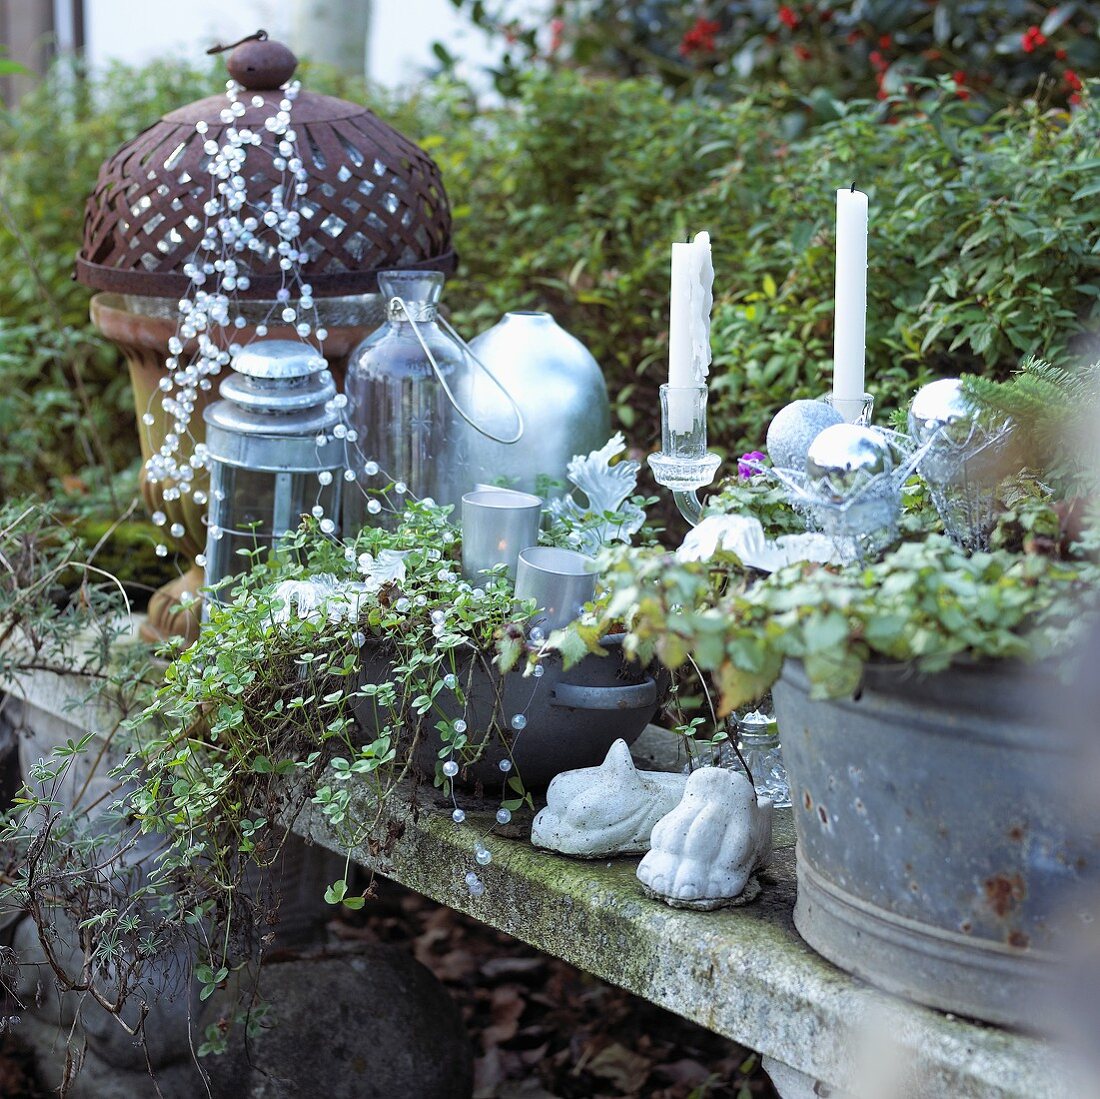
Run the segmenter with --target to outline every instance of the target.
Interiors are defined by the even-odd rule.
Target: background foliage
[[[658,439],[656,388],[665,372],[669,242],[702,228],[711,230],[717,256],[711,439],[729,454],[757,446],[773,411],[794,396],[815,395],[827,387],[831,353],[834,188],[854,178],[872,197],[868,372],[882,408],[902,403],[927,376],[968,371],[1002,378],[1032,351],[1064,366],[1085,355],[1100,312],[1095,274],[1100,255],[1096,134],[1100,113],[1088,100],[1071,112],[1023,100],[980,121],[949,83],[923,100],[818,101],[819,124],[795,140],[777,136],[787,90],[772,84],[730,103],[704,97],[673,99],[655,79],[603,80],[567,70],[531,73],[520,82],[518,101],[496,108],[479,107],[465,88],[441,79],[398,102],[321,71],[304,73],[308,86],[371,101],[379,112],[424,144],[441,163],[454,207],[456,244],[464,262],[445,298],[467,335],[491,325],[506,309],[544,307],[590,346],[604,367],[619,422],[635,445],[650,449]],[[87,83],[60,69],[0,121],[0,260],[8,274],[0,288],[0,421],[14,441],[0,461],[0,497],[34,488],[92,494],[112,470],[132,468],[138,448],[120,356],[87,325],[88,292],[69,278],[87,196],[101,160],[160,114],[217,86],[216,75],[159,64],[143,70],[117,69]]]
[[[650,446],[657,440],[656,387],[664,377],[669,240],[709,227],[715,245],[716,293],[711,431],[716,445],[732,450],[758,444],[773,411],[795,396],[815,395],[827,387],[831,355],[834,188],[855,177],[872,197],[867,372],[883,408],[902,403],[928,374],[1005,373],[1036,348],[1057,362],[1095,327],[1100,216],[1087,198],[1097,186],[1089,172],[1097,167],[1094,107],[1068,116],[1029,105],[1008,108],[978,126],[948,97],[922,108],[899,102],[897,120],[886,126],[878,104],[835,105],[837,117],[798,142],[776,142],[770,102],[760,97],[717,109],[705,101],[670,102],[651,81],[594,82],[566,73],[527,79],[519,108],[464,149],[459,131],[433,142],[459,206],[459,247],[465,258],[463,276],[449,294],[471,329],[490,322],[506,307],[544,305],[591,346],[606,370],[621,422],[638,445]]]
[[[977,110],[1034,93],[1041,83],[1049,99],[1065,104],[1079,97],[1081,79],[1100,73],[1100,3],[1068,2],[1053,6],[1034,0],[811,0],[778,0],[555,0],[546,24],[526,24],[512,15],[517,7],[509,0],[451,0],[478,25],[506,41],[502,62],[492,73],[497,89],[515,95],[521,73],[536,63],[548,68],[574,67],[619,77],[654,76],[676,94],[718,93],[731,96],[766,83],[785,94],[788,110],[783,122],[789,133],[801,129],[822,96],[882,98],[898,93],[921,94],[915,78],[952,76],[958,97],[973,101]],[[436,50],[446,66],[455,62],[443,43]]]

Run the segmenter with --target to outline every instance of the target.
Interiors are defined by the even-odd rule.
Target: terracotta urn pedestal
[[[176,301],[99,293],[91,299],[90,316],[97,329],[120,348],[127,361],[132,384],[142,456],[146,460],[163,445],[169,426],[159,398],[159,382],[165,374],[169,339],[177,333]],[[140,485],[143,498],[150,513],[161,511],[166,517],[164,535],[190,563],[180,576],[157,590],[150,599],[142,638],[153,642],[180,635],[189,643],[198,636],[203,570],[193,560],[204,551],[206,542],[205,507],[195,503],[190,493],[166,501],[162,485],[148,483],[143,468]],[[353,297],[318,299],[319,322],[329,330],[323,350],[341,389],[349,352],[382,320],[381,298],[373,293]],[[218,399],[217,385],[199,395],[187,436],[180,440],[179,459],[186,461],[204,438],[203,407]],[[256,337],[255,326],[271,314],[274,302],[257,301],[240,303],[248,326],[233,330],[233,339],[245,345]],[[268,339],[298,339],[290,326],[268,324]],[[207,474],[199,471],[193,489],[207,488]],[[183,535],[175,539],[168,533],[175,523],[183,527]],[[147,412],[154,418],[150,425],[143,421]]]

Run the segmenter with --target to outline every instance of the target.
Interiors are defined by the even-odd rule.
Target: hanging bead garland
[[[301,245],[301,205],[310,188],[291,117],[301,83],[294,79],[282,85],[276,111],[263,121],[263,130],[234,125],[246,112],[240,83],[230,79],[226,85],[226,106],[219,115],[226,128],[222,141],[204,140],[211,194],[202,207],[204,222],[200,244],[182,270],[189,280],[188,291],[179,299],[176,331],[169,341],[165,375],[141,420],[148,429],[156,422],[151,403],[157,398],[171,428],[145,464],[148,482],[163,485],[164,500],[174,501],[187,494],[200,508],[208,503],[207,491],[199,481],[211,464],[206,446],[195,441],[190,428],[199,392],[211,390],[214,380],[244,347],[232,335],[248,326],[239,306],[240,295],[250,290],[248,255],[279,256],[280,285],[267,315],[254,327],[255,339],[264,339],[271,324],[292,327],[300,339],[311,342],[322,355],[327,332],[319,323],[311,285],[302,278],[302,266],[309,258]],[[383,511],[386,489],[369,492],[359,481],[360,475],[391,481],[376,461],[363,452],[355,431],[344,417],[331,432],[346,445],[345,480],[367,495],[367,512],[377,514]],[[248,196],[250,177],[249,158],[267,157],[281,178],[265,196]],[[320,504],[320,490],[332,482],[332,472],[318,473],[318,502],[310,509],[322,533],[334,537],[337,525]],[[452,780],[459,772],[457,761],[449,758],[442,766],[452,800],[454,824],[463,825],[467,816],[457,803]],[[471,895],[480,896],[486,887],[475,870],[464,878]],[[477,866],[489,865],[492,855],[480,838],[473,849]],[[511,810],[501,805],[488,832],[511,822]],[[512,714],[508,723],[517,737],[527,725],[525,713]],[[507,756],[500,763],[504,800],[513,763]],[[432,632],[438,637],[446,631],[445,614],[437,610]],[[332,409],[345,411],[348,398],[340,393],[330,401]],[[194,442],[190,459],[180,461],[183,439]],[[412,496],[405,484],[396,481],[391,488],[398,497]],[[151,517],[157,527],[167,527],[166,513],[158,510]],[[166,529],[173,538],[183,537],[183,526],[176,522]],[[264,108],[266,97],[252,93],[251,107]],[[194,130],[204,138],[210,127],[200,119]],[[227,532],[210,526],[209,537],[218,540]],[[453,723],[456,732],[465,732],[467,722],[460,718]],[[156,545],[157,556],[168,556],[167,544]],[[397,611],[410,610],[408,599],[396,603]],[[539,664],[530,707],[543,670]],[[317,436],[318,447],[328,443],[326,435]],[[200,554],[195,563],[205,565],[205,556]]]
[[[178,461],[183,437],[190,437],[190,424],[199,390],[210,390],[213,380],[241,349],[231,334],[247,326],[238,306],[239,293],[249,290],[248,253],[278,254],[281,282],[272,308],[254,331],[258,339],[266,336],[270,320],[292,327],[303,341],[312,336],[321,351],[328,332],[318,325],[311,285],[302,280],[301,263],[308,258],[300,249],[300,204],[308,189],[308,176],[299,153],[290,113],[301,86],[297,79],[282,85],[276,111],[264,120],[263,128],[271,138],[256,130],[234,125],[247,110],[241,100],[242,86],[232,79],[227,82],[226,105],[220,116],[226,127],[221,144],[209,138],[204,142],[211,194],[203,206],[204,224],[200,245],[183,269],[191,289],[180,299],[176,333],[168,342],[167,372],[159,383],[161,406],[172,429],[146,463],[146,474],[151,483],[164,483],[164,498],[173,500],[188,492],[199,506],[206,504],[206,491],[196,484],[196,474],[209,466],[205,448],[200,442],[187,462]],[[262,199],[248,195],[249,158],[267,156],[281,178]],[[265,105],[265,97],[254,93],[250,104],[257,109]],[[199,135],[207,134],[208,124],[201,120],[194,125]],[[142,418],[148,428],[156,421],[150,408]],[[156,513],[154,520],[164,524],[163,513]]]

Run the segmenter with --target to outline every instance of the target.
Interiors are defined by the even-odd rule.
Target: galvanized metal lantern
[[[238,353],[232,363],[233,373],[220,384],[221,400],[204,410],[211,482],[204,582],[209,586],[244,570],[249,560],[236,551],[271,546],[298,525],[303,515],[321,516],[322,527],[335,531],[346,459],[345,441],[332,431],[342,421],[334,381],[326,360],[307,344],[287,340],[257,341]]]

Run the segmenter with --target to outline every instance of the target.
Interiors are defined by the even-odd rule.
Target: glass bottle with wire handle
[[[459,505],[462,495],[474,487],[468,474],[458,422],[465,421],[496,442],[515,444],[523,437],[523,422],[519,407],[496,378],[480,364],[456,331],[438,313],[445,277],[436,271],[382,271],[378,284],[386,302],[386,322],[356,348],[350,357],[346,383],[349,425],[356,433],[356,450],[362,455],[355,473],[362,492],[352,487],[345,495],[343,530],[350,535],[365,525],[395,525],[405,498],[430,498],[440,505]],[[502,436],[489,431],[468,414],[459,398],[470,370],[485,369],[515,410],[515,430]]]

